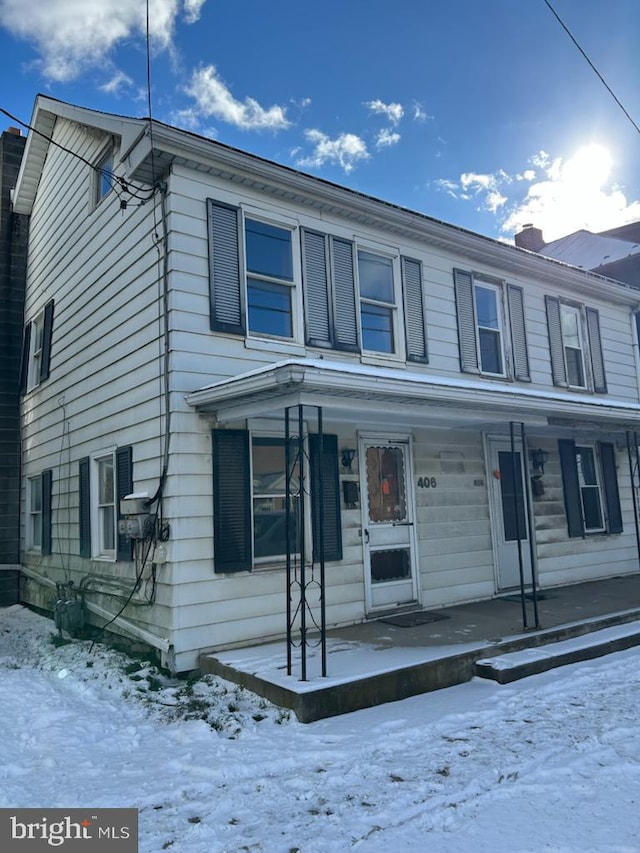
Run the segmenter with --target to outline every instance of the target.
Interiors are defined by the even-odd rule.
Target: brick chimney
[[[516,246],[535,252],[539,252],[545,245],[541,229],[533,227],[533,224],[524,224],[521,231],[515,235],[515,242]]]

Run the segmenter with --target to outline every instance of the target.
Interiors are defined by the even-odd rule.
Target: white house
[[[159,648],[166,664],[179,672],[195,667],[200,653],[284,636],[288,627],[354,624],[396,608],[432,608],[488,598],[536,583],[540,589],[638,571],[638,515],[632,474],[640,425],[639,369],[635,320],[640,292],[615,281],[512,247],[167,125],[97,112],[38,96],[14,200],[14,210],[30,216],[21,419],[23,442],[23,601],[49,607],[55,584],[74,583],[92,620]],[[307,608],[298,609],[301,586],[307,591]]]

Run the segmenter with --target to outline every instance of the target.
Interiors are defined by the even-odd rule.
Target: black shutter
[[[525,381],[530,381],[530,374],[524,314],[524,301],[523,288],[508,283],[507,290],[513,360],[513,375],[516,380]]]
[[[428,356],[426,334],[426,325],[423,290],[422,266],[419,261],[401,257],[401,266],[404,306],[407,359],[412,361],[428,363]]]
[[[42,528],[41,553],[43,556],[52,554],[52,470],[44,470],[41,476],[42,498]]]
[[[120,509],[120,500],[133,492],[132,461],[132,446],[118,447],[116,453],[116,517],[118,522],[121,518]],[[122,534],[117,533],[117,552],[116,559],[119,561],[131,561],[133,558],[133,541]]]
[[[32,327],[32,323],[30,322],[26,324],[24,331],[20,371],[19,386],[20,395],[22,395],[26,392],[28,383],[29,362],[30,354],[30,344]]]
[[[309,439],[313,549],[313,561],[319,561],[321,554],[320,544],[323,540],[325,562],[342,560],[342,546],[338,460],[338,440],[336,435],[326,434],[321,437],[317,434],[310,434]],[[321,527],[323,536],[321,541]],[[322,489],[319,487],[322,480]],[[321,505],[323,511],[321,516]]]
[[[90,461],[87,456],[79,461],[79,548],[81,557],[91,558],[91,522],[90,499]]]
[[[331,257],[334,309],[334,345],[336,349],[355,352],[359,352],[358,319],[356,300],[353,249],[353,243],[333,237],[331,241]]]
[[[311,346],[328,347],[332,346],[329,285],[327,255],[327,240],[325,236],[305,229],[302,233],[302,257],[306,343]]]
[[[453,269],[458,329],[460,362],[461,371],[466,372],[479,373],[480,371],[477,348],[473,279],[471,273],[457,269]]]
[[[239,213],[239,209],[208,199],[207,203],[208,221],[209,258],[210,328],[214,330],[244,335],[245,331],[242,289]]]
[[[249,433],[244,430],[212,430],[213,450],[213,500],[214,522],[214,568],[217,573],[233,572],[250,570],[252,561],[252,527],[251,510]]]
[[[598,393],[607,393],[607,386],[600,331],[599,316],[599,312],[595,309],[587,307],[585,310],[590,351],[594,391]]]
[[[54,300],[52,299],[46,304],[44,309],[43,332],[39,382],[46,380],[49,377],[50,369],[51,349],[54,309]]]
[[[604,495],[608,520],[608,532],[614,534],[623,533],[623,526],[618,487],[614,444],[600,442],[599,446],[604,489]]]
[[[545,295],[545,300],[552,372],[554,386],[568,387],[568,383],[565,362],[560,313],[560,302],[558,298]]]
[[[565,509],[567,520],[569,537],[584,537],[584,526],[582,514],[580,490],[577,471],[575,441],[568,439],[560,439],[558,443],[563,484]]]

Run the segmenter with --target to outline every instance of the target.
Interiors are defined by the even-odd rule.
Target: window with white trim
[[[22,349],[22,358],[20,370],[20,392],[23,394],[36,388],[49,377],[52,346],[53,323],[54,313],[54,300],[50,299],[30,322],[25,325]]]
[[[94,204],[97,205],[110,193],[113,188],[113,179],[114,161],[113,148],[110,146],[102,155],[96,164],[94,176]]]
[[[27,541],[27,546],[31,549],[40,549],[42,545],[43,498],[42,481],[42,477],[40,476],[27,478],[27,487],[28,520]]]
[[[521,287],[470,271],[453,269],[461,371],[466,372],[530,382],[530,375],[525,318],[524,292]]]
[[[581,499],[582,514],[585,532],[600,532],[605,529],[602,505],[602,498],[595,447],[591,446],[576,446],[576,466]]]
[[[396,334],[397,317],[393,262],[391,258],[362,249],[357,250],[358,279],[360,300],[360,314],[362,349],[370,352],[393,354],[397,351]]]
[[[545,295],[552,376],[554,385],[571,389],[587,390],[599,393],[607,393],[607,386],[603,345],[601,336],[598,309],[587,306],[565,301],[558,297]]]
[[[246,294],[249,333],[253,335],[290,339],[295,338],[294,276],[293,269],[292,230],[245,216],[244,220],[245,238]]]
[[[574,306],[565,304],[561,304],[560,308],[561,328],[567,378],[569,387],[586,388],[584,348],[580,309]]]
[[[93,557],[115,560],[116,552],[116,533],[117,527],[115,477],[115,451],[110,453],[98,456],[93,459],[93,475],[91,480],[93,488],[93,505],[95,509],[92,515],[92,527]]]
[[[501,289],[495,285],[480,281],[474,281],[474,297],[476,316],[476,329],[478,344],[480,372],[500,376],[505,376],[502,309],[501,307],[502,297]]]
[[[253,540],[253,554],[256,561],[278,558],[284,559],[287,551],[286,544],[286,459],[285,442],[282,438],[258,436],[253,435],[251,442]],[[290,497],[290,536],[292,552],[296,550],[295,545],[299,540],[299,467],[297,461],[292,471],[289,483]],[[296,450],[292,446],[292,454]]]

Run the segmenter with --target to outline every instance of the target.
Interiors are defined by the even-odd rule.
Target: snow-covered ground
[[[451,689],[307,725],[241,689],[211,676],[197,681],[167,681],[149,664],[85,641],[56,646],[53,623],[17,605],[0,611],[0,807],[138,807],[141,853],[201,853],[359,851],[367,853],[517,851],[605,851],[627,853],[640,850],[640,650],[632,650],[503,686],[479,680]]]

